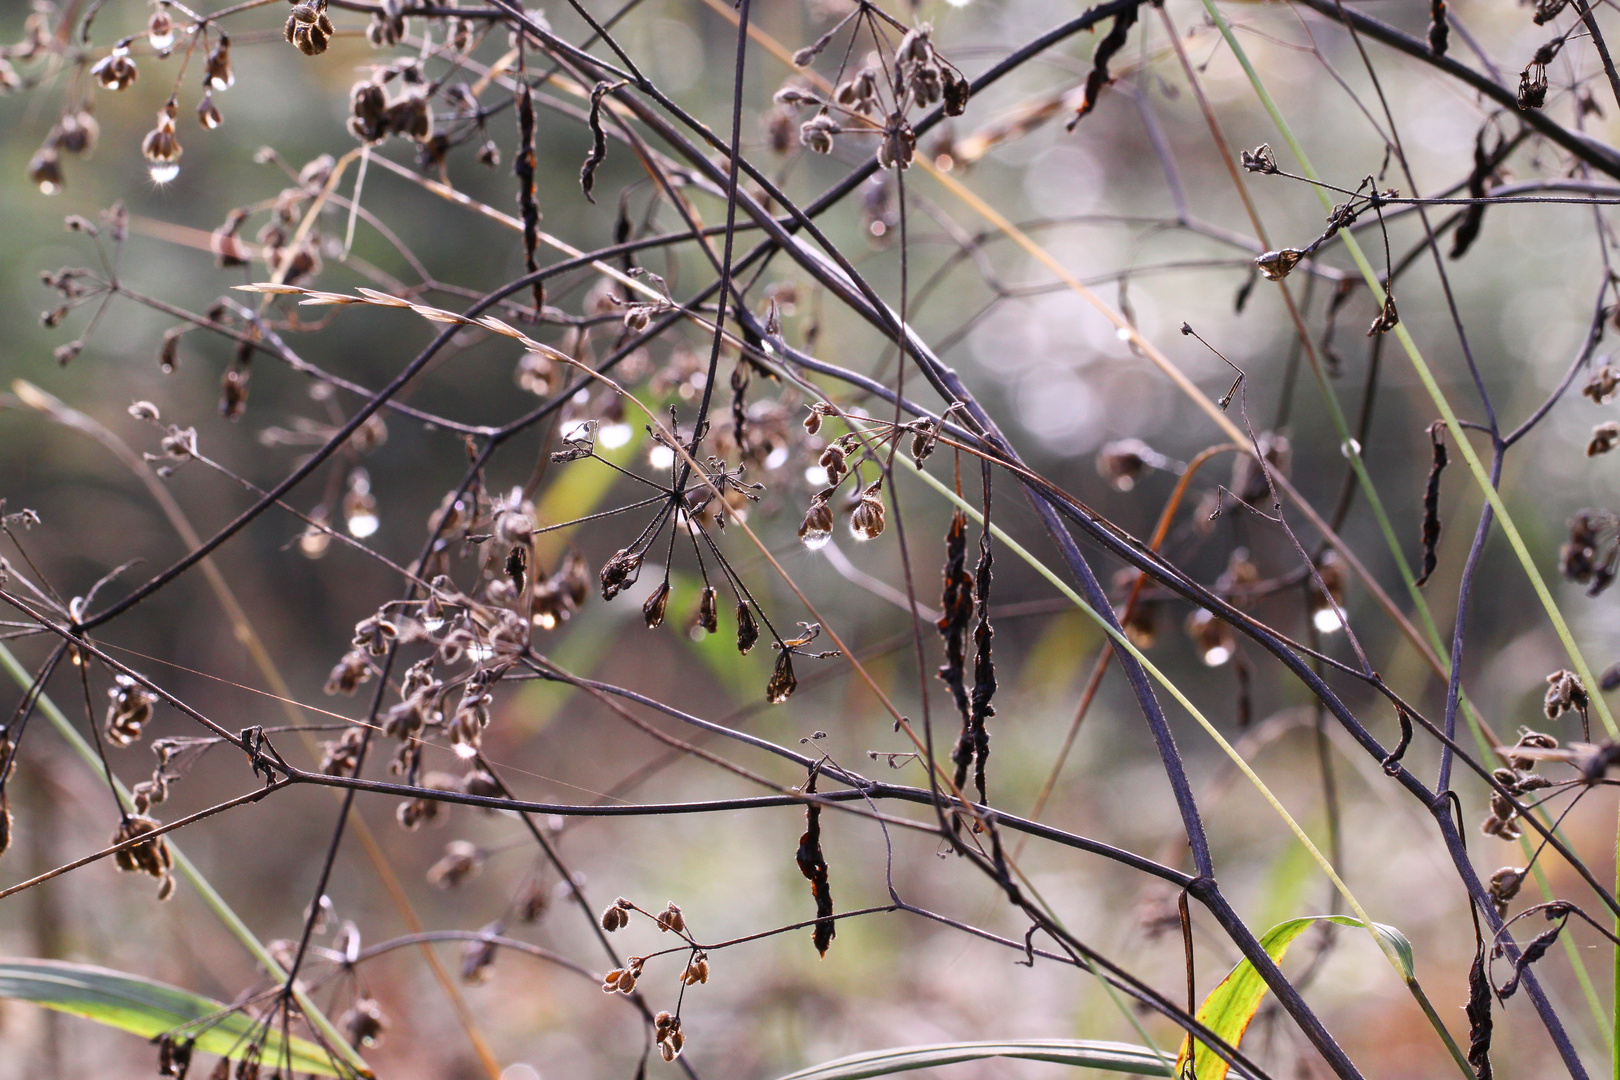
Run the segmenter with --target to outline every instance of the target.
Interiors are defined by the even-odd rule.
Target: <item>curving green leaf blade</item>
[[[1232,1046],[1237,1047],[1267,993],[1267,986],[1249,960],[1239,962],[1206,998],[1197,1013],[1197,1019]],[[1287,920],[1272,927],[1259,939],[1271,959],[1280,963],[1293,941],[1311,925],[1320,922],[1363,928],[1365,924],[1350,916],[1310,916]],[[1183,1042],[1177,1062],[1177,1074],[1182,1075],[1190,1053],[1195,1055],[1196,1074],[1200,1080],[1224,1080],[1229,1065],[1201,1041],[1195,1045],[1189,1035]],[[1414,975],[1412,944],[1400,931],[1387,925],[1372,923],[1370,930],[1390,946],[1401,963],[1403,978],[1410,982]]]
[[[1116,1072],[1156,1076],[1170,1076],[1163,1060],[1149,1048],[1130,1044],[1093,1040],[1033,1039],[1025,1040],[948,1043],[886,1049],[849,1056],[792,1073],[779,1080],[859,1080],[898,1072],[997,1057],[1044,1061]]]
[[[203,1019],[218,1017],[204,1030],[185,1028],[176,1034],[196,1035],[195,1050],[237,1059],[247,1052],[250,1034],[261,1035],[262,1061],[279,1064],[285,1061],[281,1031],[255,1032],[254,1020],[240,1012],[223,1013],[227,1005],[157,981],[91,965],[40,959],[0,959],[0,997],[26,1001],[111,1026],[149,1039]],[[293,1036],[290,1041],[291,1063],[294,1072],[340,1076],[326,1052],[313,1042]]]

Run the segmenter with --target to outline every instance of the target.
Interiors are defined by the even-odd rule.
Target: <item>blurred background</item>
[[[180,336],[169,372],[159,359],[175,310],[204,314],[234,285],[268,278],[257,235],[306,164],[359,146],[346,127],[352,84],[419,46],[370,47],[364,13],[331,8],[339,33],[323,56],[305,58],[282,40],[283,3],[230,17],[235,87],[211,94],[224,123],[198,125],[202,58],[156,57],[144,34],[151,5],[115,0],[97,10],[84,63],[14,60],[27,85],[0,98],[0,498],[41,518],[21,537],[41,581],[70,599],[133,558],[92,609],[159,572],[188,550],[129,454],[157,453],[160,432],[127,412],[144,399],[235,475],[266,488],[284,476],[362,401],[261,354],[241,417],[220,415],[234,344],[200,329]],[[1094,110],[1068,131],[1101,31],[1070,38],[988,89],[918,151],[1022,228],[1215,399],[1232,385],[1231,367],[1178,327],[1186,322],[1247,377],[1230,415],[1289,440],[1291,481],[1326,516],[1345,498],[1349,462],[1276,287],[1251,272],[1260,248],[1158,12],[1144,9]],[[1150,535],[1184,463],[1225,437],[1110,321],[948,188],[916,167],[905,174],[909,315],[1039,470],[1139,538]],[[843,921],[824,959],[802,929],[711,953],[712,978],[683,996],[686,1059],[704,1078],[767,1078],[847,1053],[912,1043],[1038,1036],[1180,1041],[1160,1016],[1126,1016],[1092,977],[923,920],[890,914]],[[1417,975],[1458,1039],[1474,938],[1466,897],[1428,816],[1254,647],[1219,657],[1185,631],[1186,604],[1155,600],[1152,657],[1230,738],[1324,850],[1370,913],[1417,944]],[[388,1028],[366,1057],[385,1078],[486,1076],[470,1025],[506,1080],[634,1075],[646,1043],[641,1018],[580,975],[513,953],[468,985],[457,944],[436,945],[466,1016],[415,949],[398,949],[318,989],[335,1017],[362,991],[378,1000]],[[533,647],[567,670],[641,691],[796,749],[808,737],[842,766],[922,784],[909,744],[843,661],[804,661],[790,702],[764,705],[772,653],[689,628],[701,583],[690,555],[676,553],[669,621],[649,632],[639,615],[660,568],[611,605],[596,596]],[[379,859],[351,831],[331,875],[328,944],[348,921],[370,946],[413,928],[475,930],[492,924],[601,971],[591,929],[514,815],[449,808],[417,832],[400,829],[393,798],[355,801]],[[517,215],[513,110],[503,107],[439,165],[399,138],[373,148],[355,220],[333,200],[315,218],[316,288],[449,286],[423,296],[453,310],[524,272],[517,232],[404,176],[414,170],[506,215]],[[1608,222],[1591,205],[1495,206],[1466,257],[1446,262],[1460,319],[1503,427],[1514,427],[1555,388],[1586,342],[1605,277]],[[622,895],[653,911],[674,900],[700,939],[727,939],[814,917],[795,859],[802,810],[663,818],[539,820],[597,910]],[[0,954],[82,960],[162,979],[226,1001],[264,976],[188,885],[159,904],[152,881],[102,862],[0,902]],[[304,542],[302,521],[275,511],[257,519],[214,558],[306,725],[363,719],[366,700],[322,693],[356,623],[401,592],[397,573],[341,543]],[[796,539],[820,445],[799,430],[805,394],[755,378],[752,399],[781,401],[783,446],[746,476],[767,486],[747,519],[903,714],[923,716],[896,532],[859,545],[842,526],[819,552]],[[524,798],[562,803],[681,801],[760,793],[757,785],[666,750],[585,694],[525,681],[501,688],[482,748]],[[1057,759],[1103,639],[1033,568],[999,552],[991,800],[1028,815]],[[1300,7],[1235,2],[1228,16],[1322,176],[1342,188],[1408,186],[1386,155],[1380,100],[1348,35]],[[105,648],[230,729],[288,724],[288,711],[208,581],[193,571],[101,631]],[[1593,427],[1615,413],[1577,394],[1585,374],[1507,460],[1502,491],[1594,667],[1620,658],[1613,598],[1555,580],[1571,514],[1620,502],[1612,459],[1584,454]],[[297,938],[337,816],[333,792],[299,788],[186,829],[173,838],[263,941]],[[1084,719],[1042,817],[1063,828],[1185,867],[1185,843],[1149,732],[1115,671]],[[460,434],[390,413],[363,450],[345,449],[289,497],[405,565],[467,462]],[[1365,336],[1378,310],[1360,287],[1337,309],[1328,384],[1355,426],[1371,408],[1361,448],[1408,562],[1416,564],[1434,408],[1397,344]],[[1171,709],[1228,893],[1252,927],[1337,909],[1333,890],[1280,820],[1184,712]],[[1448,1069],[1446,1050],[1365,934],[1303,937],[1287,968],[1312,971],[1304,993],[1369,1077],[1429,1077]],[[1179,1001],[1185,981],[1174,894],[1102,860],[1031,841],[1018,862],[1069,930]],[[1498,733],[1529,725],[1578,739],[1578,723],[1542,719],[1539,698],[1564,655],[1512,553],[1497,535],[1485,546],[1467,628],[1463,687]],[[624,143],[611,140],[591,205],[577,186],[591,136],[576,116],[540,107],[536,135],[540,228],[585,251],[613,243],[622,212],[638,235],[679,227]],[[16,825],[0,888],[106,845],[118,821],[102,780],[37,720],[10,783]],[[1513,136],[1519,122],[1429,67],[1366,44],[1422,194],[1465,182],[1481,128]],[[704,0],[642,0],[614,33],[665,92],[718,132],[728,131],[735,25]],[[131,1035],[0,1002],[0,1077],[142,1075],[156,1055]],[[387,308],[304,308],[283,337],[308,362],[365,388],[384,386],[437,328]],[[467,335],[441,354],[400,400],[464,424],[500,425],[540,404],[510,341]],[[1241,548],[1265,581],[1300,566],[1281,531],[1232,505],[1212,523],[1207,495],[1234,480],[1225,454],[1195,477],[1164,548],[1201,582],[1215,583]],[[774,289],[789,343],[893,383],[894,350],[780,256],[751,287],[760,312]],[[970,77],[1080,9],[1039,0],[926,1],[895,16],[932,22],[937,48]],[[1016,941],[1027,928],[990,883],[924,835],[891,829],[893,883],[910,901]],[[847,139],[825,157],[773,142],[774,91],[804,78],[759,44],[749,50],[742,141],[792,197],[806,203],[872,151]],[[1283,170],[1299,171],[1200,4],[1167,0],[1164,9],[1233,147],[1274,143]],[[1590,1069],[1607,1068],[1611,963],[1599,936],[1571,926],[1580,971],[1560,946],[1537,967]],[[1464,418],[1483,419],[1431,258],[1422,254],[1397,287],[1401,317]],[[902,286],[894,174],[824,215],[825,231],[893,304]],[[1343,604],[1375,669],[1429,717],[1441,715],[1444,687],[1359,581],[1348,582]],[[824,841],[838,910],[887,903],[885,836],[869,821],[827,812]],[[1511,79],[1551,33],[1519,6],[1460,1],[1452,52],[1479,69],[1464,33]],[[1547,115],[1608,142],[1616,113],[1589,43],[1573,39],[1551,66]],[[626,384],[690,422],[709,343],[682,327],[631,364]],[[1445,639],[1481,499],[1460,463],[1444,474],[1439,568],[1424,591]],[[542,527],[642,498],[637,484],[586,460],[549,469],[534,500]],[[894,491],[921,603],[937,609],[947,503],[905,473]],[[1272,246],[1307,246],[1325,227],[1316,194],[1283,176],[1246,176]],[[192,462],[158,482],[204,538],[253,503],[241,484]],[[236,755],[201,755],[161,809],[169,821],[249,789],[256,781]],[[1559,1062],[1522,995],[1498,1014],[1497,1066],[1504,1075],[1543,1075]],[[542,537],[541,570],[575,550],[594,573],[644,522],[632,513]],[[1333,242],[1287,282],[1320,344],[1338,282],[1360,276]],[[1329,1075],[1287,1019],[1264,1011],[1244,1046],[1278,1075]],[[1355,493],[1340,532],[1404,613],[1413,609],[1375,516]],[[840,0],[756,5],[755,23],[791,53],[848,13]],[[574,414],[603,418],[602,453],[649,476],[665,471],[634,412],[621,416],[599,394]],[[60,191],[30,181],[30,163],[61,116],[84,107],[100,126],[93,153],[62,157]],[[1615,798],[1595,790],[1563,823],[1599,881],[1612,878]],[[780,627],[813,617],[736,529],[724,549]],[[39,278],[67,266],[115,272],[125,293],[40,324],[59,299]],[[524,488],[556,442],[546,426],[506,444],[485,472],[491,496]],[[1466,773],[1456,780],[1476,869],[1525,864],[1520,845],[1480,834],[1485,789]],[[172,91],[178,93],[179,174],[154,183],[140,143]],[[607,277],[590,271],[552,281],[546,303],[574,315],[609,312]],[[1256,600],[1253,613],[1300,639],[1316,633],[1308,591],[1296,585]],[[1527,139],[1505,161],[1502,182],[1581,174],[1557,149]],[[681,300],[711,280],[691,245],[643,258]],[[1000,524],[1053,566],[1053,546],[1009,482],[994,508]],[[1131,438],[1163,457],[1127,489],[1099,469],[1099,452]],[[98,88],[87,67],[127,34],[141,76],[123,93]],[[1202,994],[1237,956],[1213,922],[1194,917]],[[1329,678],[1378,737],[1397,738],[1392,710],[1349,679]],[[427,873],[457,840],[477,846],[482,869],[452,889]],[[209,237],[238,208],[251,266],[218,268]],[[611,320],[543,339],[600,358],[621,334]],[[127,243],[63,228],[118,203],[129,212]],[[996,1061],[941,1072],[952,1077],[1057,1076],[1057,1065]],[[804,775],[747,747],[707,744],[783,786]],[[673,1006],[679,962],[652,961],[642,988],[653,1009]],[[1412,4],[1356,4],[1421,39],[1428,12]],[[144,780],[154,762],[145,742],[109,753],[124,782]],[[16,3],[0,9],[0,41],[24,41],[26,19],[63,13]],[[958,725],[947,692],[929,678],[929,713],[947,747]],[[87,735],[76,677],[63,669],[48,690]],[[1397,261],[1424,235],[1410,213],[1387,229]],[[664,945],[645,919],[614,940],[630,954]],[[568,41],[589,34],[572,10],[556,4],[543,14]],[[1547,859],[1552,893],[1585,901],[1569,866]],[[185,717],[160,706],[148,735],[194,735]],[[1432,783],[1436,747],[1420,735],[1405,760]],[[50,645],[36,636],[11,643],[24,665],[38,666]],[[828,384],[838,403],[883,417],[887,406]],[[724,202],[691,188],[706,224],[724,221]],[[503,29],[472,53],[485,66],[508,51]],[[289,733],[275,745],[304,767],[319,759]],[[1327,632],[1320,648],[1350,663],[1344,632]],[[831,77],[848,32],[815,62]],[[1381,266],[1384,238],[1372,227],[1360,239]],[[1105,584],[1121,566],[1087,549]],[[486,136],[500,154],[493,169],[475,160]],[[478,81],[434,59],[429,75]],[[360,468],[375,506],[351,498]],[[98,716],[110,679],[92,674]],[[425,767],[456,768],[441,746]],[[1321,537],[1290,514],[1311,551]]]

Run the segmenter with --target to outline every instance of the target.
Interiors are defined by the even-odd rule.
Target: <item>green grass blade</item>
[[[225,1004],[151,979],[91,965],[39,959],[0,959],[0,998],[26,1001],[151,1039],[171,1031],[179,1038],[195,1038],[194,1050],[240,1060],[257,1038],[263,1061],[282,1066],[290,1060],[293,1072],[339,1076],[322,1047],[296,1036],[285,1042],[279,1029],[264,1030],[243,1012],[229,1012]]]
[[[949,1043],[895,1048],[850,1056],[791,1073],[779,1080],[859,1080],[900,1072],[992,1058],[1011,1058],[1040,1061],[1124,1073],[1157,1076],[1171,1075],[1157,1055],[1148,1048],[1130,1044],[1095,1040],[1035,1039],[1027,1040]]]

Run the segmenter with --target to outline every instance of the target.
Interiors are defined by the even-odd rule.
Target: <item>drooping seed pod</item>
[[[175,120],[177,112],[177,102],[172,97],[159,112],[157,126],[144,137],[141,150],[149,163],[149,172],[154,182],[161,184],[171,181],[179,174],[178,160],[183,152],[175,133]]]
[[[768,703],[777,704],[784,703],[796,688],[797,684],[791,661],[791,653],[784,648],[779,655],[767,687],[766,695]]]
[[[221,33],[214,48],[209,54],[206,61],[204,84],[206,88],[224,91],[234,85],[235,79],[230,56],[230,41],[228,35]]]
[[[138,70],[126,47],[120,46],[92,66],[90,74],[103,88],[118,91],[126,89],[135,82],[138,76]]]
[[[147,29],[148,43],[158,56],[165,56],[173,46],[175,38],[173,21],[166,6],[160,5],[153,13],[149,20]]]
[[[885,510],[881,495],[881,479],[876,481],[862,493],[858,502],[851,514],[850,529],[853,536],[860,541],[873,540],[885,530]]]
[[[643,607],[643,615],[646,626],[650,629],[657,629],[664,620],[667,609],[671,588],[667,579],[660,584],[646,601]]]
[[[737,605],[736,618],[738,626],[737,633],[737,646],[740,654],[746,655],[758,641],[759,635],[758,626],[754,619],[748,603],[741,600]]]
[[[799,538],[809,550],[815,551],[825,546],[830,540],[833,527],[833,514],[824,494],[817,494],[812,500],[798,530]]]
[[[139,740],[144,727],[151,718],[155,700],[151,693],[129,676],[120,673],[115,676],[113,687],[109,691],[110,702],[105,725],[105,733],[109,742],[118,747],[127,747]]]
[[[707,633],[712,634],[718,632],[717,592],[713,586],[706,586],[701,594],[696,624]]]

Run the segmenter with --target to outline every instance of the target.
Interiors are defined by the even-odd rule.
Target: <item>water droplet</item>
[[[179,165],[172,163],[156,163],[149,167],[149,173],[152,180],[155,184],[163,185],[173,181],[179,174]]]
[[[62,189],[62,184],[49,180],[42,180],[38,185],[40,192],[48,196],[59,193]]]
[[[1343,625],[1337,611],[1331,607],[1323,607],[1316,610],[1313,614],[1313,623],[1319,633],[1328,634],[1334,633],[1342,629]]]
[[[368,512],[360,512],[349,516],[347,520],[347,528],[351,535],[358,539],[364,539],[374,534],[378,530],[380,522],[376,514]]]
[[[1217,667],[1226,663],[1231,657],[1231,650],[1224,645],[1215,645],[1207,650],[1203,656],[1203,660],[1209,667]]]
[[[802,537],[805,547],[811,551],[816,551],[826,546],[831,538],[831,534],[822,532],[809,532]]]

